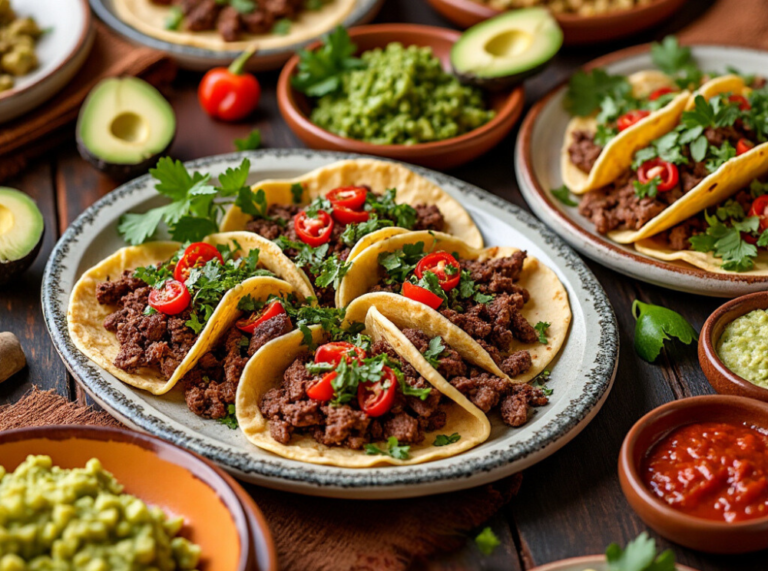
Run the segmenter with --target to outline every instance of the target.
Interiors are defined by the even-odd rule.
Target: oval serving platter
[[[632,245],[620,245],[597,233],[587,219],[579,215],[577,207],[566,206],[553,197],[550,189],[559,188],[563,183],[560,168],[560,159],[562,140],[570,117],[562,105],[567,87],[567,80],[555,88],[531,109],[521,126],[515,153],[515,165],[519,187],[526,201],[535,214],[578,251],[605,266],[636,279],[671,289],[715,297],[734,297],[768,288],[768,277],[741,275],[737,273],[715,273],[696,268],[682,262],[666,262],[648,257],[636,251]],[[745,74],[762,73],[768,68],[768,52],[729,47],[692,45],[694,57],[702,69],[724,71],[730,66]],[[610,73],[627,75],[640,70],[653,68],[648,44],[622,50],[590,62],[584,68],[602,67]]]
[[[518,429],[507,428],[498,419],[487,442],[456,457],[414,466],[355,469],[305,464],[273,455],[249,444],[240,432],[213,421],[201,419],[188,410],[180,391],[159,398],[123,384],[81,354],[70,340],[67,328],[66,311],[72,287],[83,271],[124,245],[115,228],[121,215],[129,211],[142,211],[163,203],[147,175],[118,188],[85,211],[62,236],[50,258],[43,278],[42,299],[46,323],[56,348],[74,376],[100,405],[131,427],[157,435],[211,459],[241,479],[266,486],[313,495],[372,499],[419,496],[478,486],[518,472],[552,454],[579,433],[600,409],[611,388],[618,361],[619,339],[614,313],[600,284],[581,259],[550,230],[521,209],[485,191],[451,177],[421,168],[408,167],[437,183],[466,207],[484,234],[487,245],[516,245],[543,261],[557,273],[569,293],[573,314],[569,339],[552,367],[550,386],[554,391],[549,405],[538,410],[529,423]],[[268,150],[211,157],[190,162],[186,167],[215,175],[239,164],[245,155],[252,160],[250,183],[269,178],[291,178],[337,160],[361,157],[357,155],[303,150]]]

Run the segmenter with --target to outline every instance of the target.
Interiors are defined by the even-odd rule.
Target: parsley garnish
[[[368,220],[364,222],[348,224],[341,236],[341,239],[344,244],[350,247],[354,246],[357,242],[365,236],[385,227],[390,227],[394,225],[392,221],[379,218],[373,213]]]
[[[366,444],[365,447],[366,454],[371,455],[384,455],[401,460],[405,460],[409,458],[410,446],[407,445],[403,446],[400,445],[396,437],[392,436],[387,440],[386,447],[382,448],[373,444]]]
[[[460,441],[461,435],[457,433],[454,433],[450,435],[443,435],[441,434],[437,435],[432,445],[438,447],[449,445]]]
[[[736,151],[729,141],[724,141],[722,145],[719,147],[712,145],[709,146],[709,159],[706,163],[706,167],[709,172],[713,172],[717,170],[726,162],[736,156]]]
[[[635,194],[639,200],[646,197],[655,198],[658,193],[658,183],[662,181],[658,175],[646,183],[642,183],[638,180],[633,181],[633,185],[635,190]]]
[[[286,35],[290,32],[292,24],[291,20],[287,18],[283,18],[276,21],[272,28],[271,33],[278,35]]]
[[[673,36],[666,36],[661,43],[653,43],[651,47],[651,54],[654,64],[665,73],[675,78],[678,85],[683,89],[695,88],[700,85],[703,74],[693,58],[689,47],[679,45],[677,38]]]
[[[341,280],[351,268],[352,263],[341,259],[336,253],[325,259],[330,247],[327,243],[315,248],[301,242],[292,241],[283,235],[274,241],[282,250],[291,249],[298,251],[293,258],[295,263],[300,267],[306,267],[315,277],[315,285],[322,287],[327,287],[331,284],[334,289],[338,289]]]
[[[334,392],[334,397],[331,401],[332,406],[336,406],[347,403],[357,397],[359,383],[375,383],[381,381],[384,367],[388,365],[399,379],[403,378],[398,364],[391,361],[385,353],[374,356],[360,360],[353,360],[348,363],[343,358],[335,368],[325,363],[309,363],[305,366],[313,374],[335,370],[336,376],[331,382]]]
[[[759,217],[754,217],[739,219],[738,210],[727,202],[723,207],[718,208],[715,215],[704,213],[708,226],[705,233],[692,236],[689,241],[693,250],[701,252],[712,252],[714,256],[723,260],[722,268],[728,271],[748,271],[754,268],[754,259],[757,255],[757,247],[743,239],[742,233],[753,235],[759,230]],[[736,202],[741,215],[743,218],[743,209]],[[730,218],[731,227],[723,223]]]
[[[609,571],[675,571],[675,556],[671,550],[667,550],[657,556],[655,541],[648,537],[647,533],[643,532],[634,540],[629,542],[624,550],[616,543],[610,544],[606,551],[606,557],[609,567]]]
[[[249,14],[253,12],[256,6],[253,0],[228,0],[230,5],[237,11],[242,14]],[[222,3],[221,0],[217,0],[217,3]],[[226,2],[227,0],[223,0]]]
[[[366,198],[365,209],[373,212],[380,218],[389,220],[395,223],[396,226],[411,230],[415,225],[417,218],[417,213],[414,207],[404,203],[400,204],[395,202],[396,194],[396,189],[392,188],[386,190],[384,194],[378,195],[372,192],[367,193]]]
[[[246,138],[238,139],[239,138],[234,139],[234,145],[236,150],[239,151],[255,150],[261,148],[261,134],[259,129],[253,129]]]
[[[562,186],[556,189],[551,190],[552,195],[557,199],[563,204],[567,206],[573,207],[578,206],[578,203],[573,200],[570,196],[570,192],[566,185],[562,185]]]
[[[476,544],[480,550],[484,555],[491,555],[493,552],[501,543],[490,527],[486,527],[476,536],[475,541]]]
[[[304,189],[300,183],[295,183],[290,186],[290,191],[292,195],[292,199],[294,204],[301,204],[303,200]]]
[[[217,419],[219,423],[224,425],[233,430],[238,428],[238,424],[236,414],[236,408],[234,404],[229,404],[227,408],[227,415],[221,418]]]
[[[693,328],[679,313],[664,307],[645,303],[635,300],[632,307],[632,312],[636,319],[634,346],[638,355],[649,363],[654,362],[660,353],[665,341],[673,337],[687,345],[698,339],[698,334]]]
[[[440,364],[440,357],[445,349],[445,345],[441,337],[438,336],[431,339],[427,349],[423,354],[424,357],[433,368],[437,369]]]
[[[531,382],[531,386],[535,388],[539,389],[543,392],[545,396],[551,396],[554,390],[544,385],[550,380],[551,374],[550,370],[545,369],[535,377],[535,379]]]
[[[342,77],[348,71],[365,68],[365,64],[362,60],[353,56],[357,47],[352,43],[346,30],[340,25],[325,37],[324,45],[313,51],[299,50],[299,57],[298,72],[291,82],[292,86],[299,91],[313,97],[320,97],[335,92],[341,87]]]
[[[412,244],[405,244],[402,249],[397,250],[390,252],[383,252],[379,254],[378,259],[380,265],[383,266],[387,273],[386,284],[401,283],[407,280],[408,276],[416,267],[419,261],[423,258],[425,253],[423,240]]]
[[[564,104],[567,110],[573,115],[585,117],[590,115],[599,109],[606,98],[621,100],[631,95],[631,87],[626,77],[618,75],[610,75],[604,70],[599,68],[588,72],[579,70],[570,78],[568,90],[565,97]]]
[[[546,332],[551,325],[550,323],[546,322],[538,322],[534,327],[538,334],[538,339],[540,343],[544,344],[548,344],[548,339],[546,335]]]
[[[150,316],[155,314],[159,312],[152,307],[148,305],[144,310],[142,313],[144,314],[142,315]]]
[[[180,7],[176,6],[171,6],[169,10],[168,15],[164,23],[165,29],[175,31],[179,29],[183,20],[184,14]]]

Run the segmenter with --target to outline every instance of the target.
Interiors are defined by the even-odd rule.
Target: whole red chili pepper
[[[212,69],[205,74],[198,88],[198,98],[202,107],[210,116],[225,121],[236,121],[246,118],[257,106],[260,98],[261,88],[257,79],[253,75],[243,71],[244,65],[256,50],[250,50],[245,52],[240,56],[227,68],[220,67]]]

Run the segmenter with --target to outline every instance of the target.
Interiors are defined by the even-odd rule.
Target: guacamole
[[[71,470],[54,467],[49,456],[30,456],[11,474],[0,465],[0,571],[167,571],[196,569],[201,549],[178,535],[183,523],[181,518],[168,519],[160,508],[148,506],[138,498],[122,493],[123,488],[111,474],[104,470],[97,459],[90,459],[85,467]]]
[[[763,388],[768,388],[768,310],[757,309],[738,318],[726,326],[718,342],[718,355],[725,366],[739,376]]]
[[[440,61],[428,47],[404,46],[399,43],[389,43],[384,50],[378,48],[362,53],[361,58],[365,65],[360,69],[351,70],[343,73],[341,89],[320,98],[311,114],[311,121],[322,128],[344,137],[379,144],[412,144],[439,141],[462,135],[486,123],[494,117],[495,111],[486,109],[482,93],[478,88],[462,85],[457,78],[445,72]]]

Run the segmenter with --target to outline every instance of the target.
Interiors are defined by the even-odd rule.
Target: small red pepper
[[[198,88],[198,98],[201,105],[208,115],[221,120],[231,122],[240,120],[246,117],[257,107],[261,93],[261,88],[257,79],[252,75],[243,71],[244,65],[256,50],[250,50],[245,52],[235,60],[228,68],[220,67],[212,69],[205,74]]]

